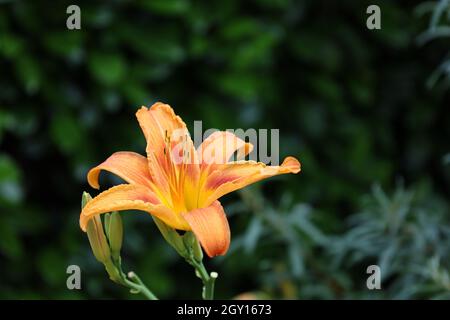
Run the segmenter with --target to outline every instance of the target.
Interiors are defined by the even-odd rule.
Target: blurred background
[[[240,1],[145,0],[79,1],[0,0],[0,299],[46,299],[139,298],[109,280],[102,265],[95,260],[85,234],[78,227],[81,191],[97,194],[86,183],[86,172],[117,150],[131,150],[144,154],[145,142],[134,116],[138,107],[160,101],[170,103],[191,129],[194,120],[203,120],[203,128],[280,128],[280,159],[291,154],[302,161],[302,173],[274,178],[222,198],[232,229],[232,246],[227,256],[207,261],[208,269],[219,272],[215,296],[228,299],[239,295],[279,299],[391,299],[450,298],[450,143],[449,81],[450,77],[450,10],[448,1],[324,1],[262,0]],[[191,269],[163,240],[151,218],[146,213],[122,214],[125,223],[124,270],[135,270],[159,298],[200,298],[201,285]],[[66,268],[73,263],[82,268],[82,291],[66,289]],[[81,30],[66,29],[66,7],[72,3],[81,7]],[[366,8],[372,3],[381,7],[381,30],[366,29]],[[382,290],[367,290],[367,267],[374,263],[381,267]],[[121,182],[110,174],[102,175],[103,189]]]

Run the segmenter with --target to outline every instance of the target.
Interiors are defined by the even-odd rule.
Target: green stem
[[[111,280],[117,283],[125,286],[130,288],[131,292],[136,294],[139,293],[143,294],[147,299],[152,300],[158,300],[158,298],[151,292],[137,275],[137,274],[132,271],[128,272],[128,276],[123,272],[120,255],[119,257],[112,257],[113,259],[106,262],[105,265],[107,271],[110,276]]]
[[[215,280],[217,279],[218,275],[216,272],[211,272],[211,274],[209,280],[205,286],[204,287],[204,292],[205,300],[213,300],[214,298]]]
[[[188,262],[195,268],[196,272],[199,276],[201,279],[203,283],[203,292],[202,296],[204,300],[213,300],[214,298],[214,289],[215,281],[219,275],[215,272],[211,272],[209,275],[202,261],[199,262],[194,259],[190,259]]]
[[[158,299],[145,285],[137,275],[133,272],[128,272],[128,276],[132,281],[128,280],[125,276],[123,277],[124,283],[124,284],[137,293],[142,293],[147,299],[152,300],[158,300]]]

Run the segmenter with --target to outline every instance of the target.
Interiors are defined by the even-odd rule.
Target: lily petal
[[[146,147],[150,173],[155,183],[162,192],[173,207],[177,209],[177,204],[183,203],[183,183],[184,179],[198,179],[199,169],[197,157],[194,146],[186,126],[180,117],[176,115],[173,110],[169,105],[157,102],[150,109],[143,107],[137,111],[136,115],[147,142],[147,149]],[[185,169],[189,163],[189,170]]]
[[[117,152],[113,154],[101,164],[91,169],[87,176],[88,182],[94,189],[99,189],[99,185],[98,180],[101,170],[105,170],[115,174],[127,182],[133,184],[138,184],[150,187],[151,185],[151,176],[149,172],[147,159],[143,156],[133,152]]]
[[[199,204],[206,206],[222,196],[233,191],[240,189],[246,186],[266,178],[281,174],[292,173],[298,173],[301,168],[299,161],[293,157],[287,157],[280,166],[268,166],[260,162],[249,161],[233,162],[219,166],[216,170],[209,175],[201,193],[201,199],[199,199]]]
[[[222,165],[229,162],[235,152],[237,152],[236,159],[241,159],[251,152],[253,149],[253,145],[244,141],[229,131],[216,131],[204,140],[197,150],[198,158],[199,156],[201,162],[200,169],[200,176],[198,186],[194,195],[193,196],[196,202],[198,208],[201,200],[201,194],[208,177],[212,171],[219,169],[221,164]]]
[[[199,209],[195,209],[189,212],[183,214],[183,216],[189,225],[207,254],[210,257],[212,257],[225,254],[229,248],[230,240],[230,230],[228,222],[222,206],[219,201],[215,201],[208,207]]]
[[[197,150],[197,152],[201,158],[202,165],[217,164],[222,164],[227,163],[235,152],[238,151],[237,158],[241,159],[253,150],[253,145],[239,138],[234,134],[228,131],[216,131],[203,141]]]
[[[113,211],[130,210],[139,210],[147,212],[155,216],[173,228],[184,230],[190,230],[189,226],[184,219],[180,215],[175,213],[160,202],[157,196],[148,188],[141,185],[127,184],[123,184],[111,188],[101,193],[86,204],[80,215],[80,226],[83,231],[86,231],[87,222],[96,215]]]

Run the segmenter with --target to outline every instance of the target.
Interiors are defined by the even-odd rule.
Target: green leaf
[[[21,183],[21,178],[22,174],[20,169],[13,160],[8,155],[0,154],[0,200],[10,204],[15,204],[20,203],[23,197],[23,191]]]
[[[185,0],[142,0],[138,2],[142,7],[152,12],[157,13],[163,15],[179,15],[185,13],[189,10],[190,6],[189,1]]]
[[[83,33],[79,32],[74,32],[70,30],[65,30],[63,31],[55,32],[45,35],[44,39],[45,43],[49,50],[60,56],[66,56],[77,55],[80,51],[82,49]]]
[[[63,152],[68,153],[72,153],[76,151],[81,145],[83,141],[83,136],[84,134],[81,128],[77,122],[73,117],[68,114],[61,114],[56,116],[52,122],[50,130],[52,138],[56,144]]]
[[[106,86],[114,86],[119,84],[124,78],[126,74],[126,66],[125,62],[120,55],[116,54],[100,53],[93,53],[89,58],[89,69],[94,78],[100,83]]]
[[[23,244],[16,229],[10,225],[11,221],[8,221],[8,223],[0,223],[0,252],[4,254],[8,257],[12,259],[16,259],[20,258],[23,254],[24,250]]]
[[[20,56],[17,61],[16,67],[16,71],[19,78],[20,78],[25,89],[28,94],[34,94],[40,89],[42,82],[42,76],[41,69],[38,63],[36,63],[35,59],[29,56]]]

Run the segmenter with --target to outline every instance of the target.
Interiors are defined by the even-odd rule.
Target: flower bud
[[[92,200],[92,198],[89,193],[85,192],[83,192],[82,197],[81,205],[81,209],[83,209],[86,204],[91,200]]]
[[[114,260],[118,260],[120,256],[120,251],[122,246],[123,238],[123,226],[121,217],[118,212],[112,212],[109,217],[108,222],[108,230],[109,243],[111,250],[112,255]]]
[[[104,264],[106,270],[109,275],[110,279],[118,283],[123,283],[120,271],[112,261],[111,258],[111,250],[108,244],[107,236],[105,234],[101,219],[99,215],[89,219],[86,230],[92,251],[96,259],[100,262]],[[120,252],[123,230],[117,230],[122,228],[121,221],[117,222],[117,216],[114,220],[113,226],[111,229],[111,218],[110,214],[105,214],[105,229],[109,235],[111,233],[110,229],[113,230],[113,245],[116,250],[117,254]],[[81,205],[83,210],[84,206],[93,198],[87,192],[83,192]],[[108,237],[111,243],[111,240],[108,235]]]
[[[87,225],[87,229],[86,229],[88,237],[93,253],[95,257],[99,262],[106,263],[110,260],[110,249],[108,245],[106,237],[104,233],[102,224],[100,216],[98,215],[89,220]]]
[[[104,221],[104,227],[105,233],[108,239],[109,239],[109,232],[110,218],[111,214],[110,213],[106,213],[102,216],[104,216],[103,223]]]

